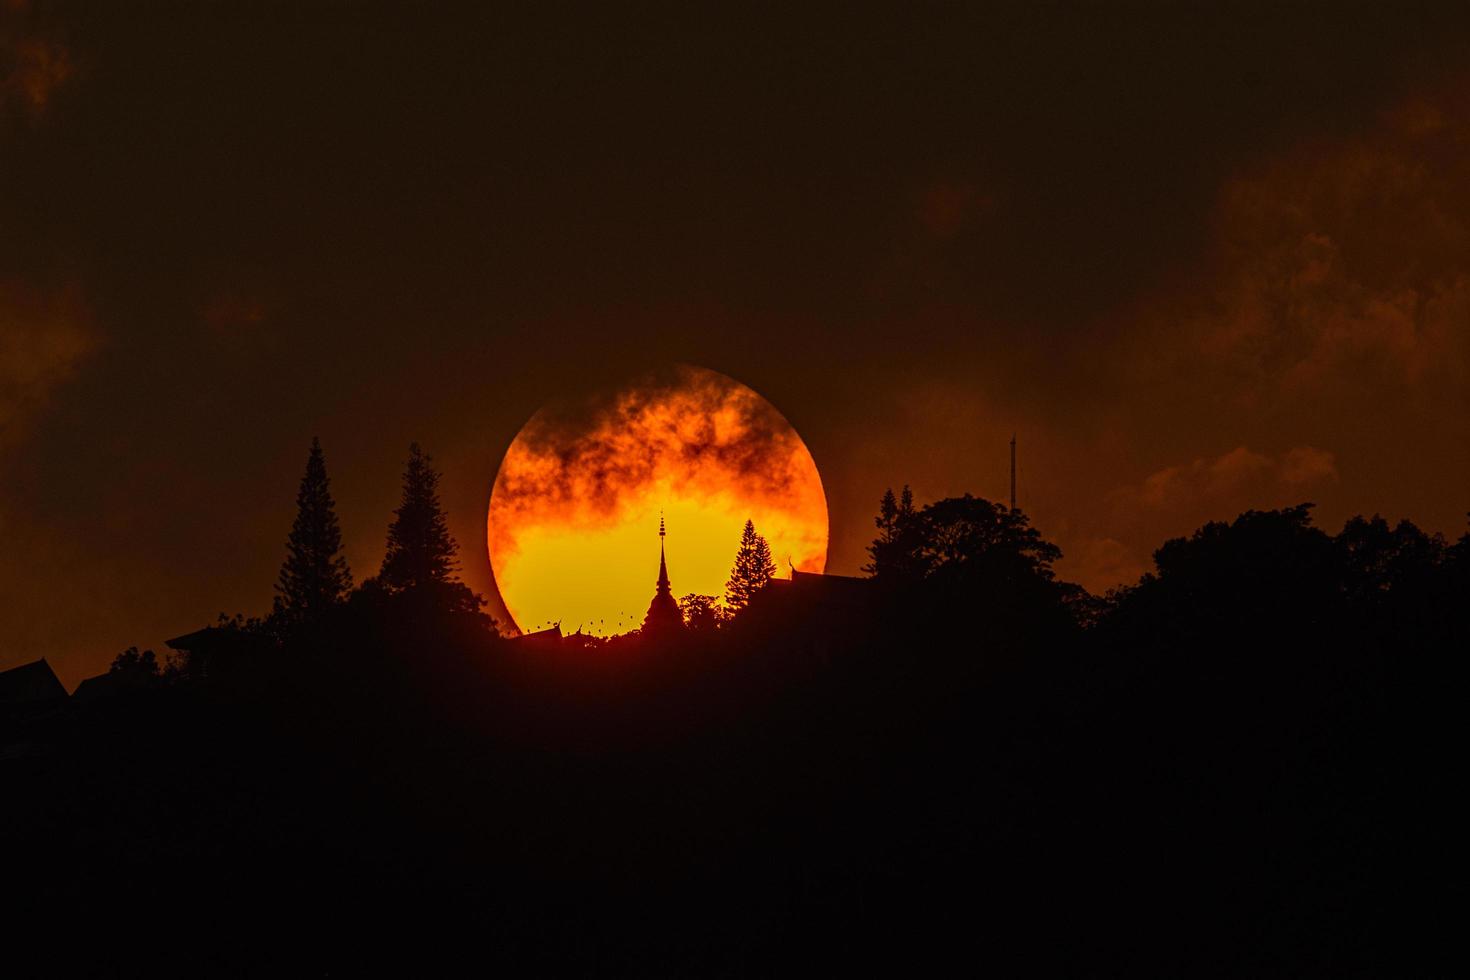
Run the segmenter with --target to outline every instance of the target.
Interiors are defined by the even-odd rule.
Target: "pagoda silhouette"
[[[683,630],[683,620],[679,607],[671,592],[664,547],[666,532],[663,516],[661,514],[659,531],[660,543],[660,565],[655,594],[650,604],[640,631],[646,635],[663,635]]]

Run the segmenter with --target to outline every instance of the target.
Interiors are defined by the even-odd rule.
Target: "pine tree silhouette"
[[[744,610],[756,594],[765,587],[775,573],[776,568],[768,543],[765,538],[757,533],[752,520],[747,520],[731,574],[726,586],[725,606],[732,615]]]
[[[879,515],[874,522],[880,532],[868,549],[871,560],[862,570],[871,575],[888,580],[914,577],[915,569],[914,553],[919,544],[918,521],[910,486],[904,485],[900,498],[896,500],[891,489],[886,490],[881,502]]]
[[[298,512],[287,542],[287,556],[281,567],[272,614],[278,623],[295,624],[315,618],[327,609],[344,601],[352,586],[352,576],[345,558],[341,554],[341,535],[319,439],[314,437],[297,496]]]
[[[437,491],[439,475],[431,466],[432,458],[413,442],[404,474],[402,498],[388,533],[387,548],[378,581],[387,591],[394,592],[447,583],[457,568],[457,545],[448,532],[446,516],[440,505]]]

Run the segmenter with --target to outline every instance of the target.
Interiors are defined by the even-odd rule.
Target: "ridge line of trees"
[[[1247,511],[1230,522],[1208,522],[1189,537],[1167,540],[1154,553],[1154,570],[1099,597],[1057,577],[1055,567],[1063,552],[1033,527],[1024,512],[968,494],[917,505],[909,485],[887,489],[880,500],[864,572],[888,596],[911,602],[916,616],[952,615],[944,607],[976,603],[1007,621],[1056,628],[1091,628],[1111,619],[1115,623],[1146,603],[1196,601],[1199,589],[1222,589],[1225,578],[1274,549],[1286,568],[1297,562],[1298,579],[1334,582],[1328,591],[1362,605],[1393,606],[1397,615],[1423,615],[1403,608],[1397,593],[1429,587],[1434,602],[1463,599],[1465,569],[1470,563],[1470,533],[1451,543],[1441,534],[1427,534],[1407,519],[1391,525],[1380,516],[1353,517],[1335,537],[1312,525],[1310,502],[1274,511]],[[342,535],[321,442],[313,436],[297,493],[297,508],[276,583],[271,612],[262,620],[220,616],[219,629],[258,634],[278,645],[299,634],[319,631],[338,611],[355,602],[407,602],[424,611],[474,617],[493,634],[499,631],[482,609],[487,601],[459,580],[459,553],[439,497],[440,474],[418,442],[411,443],[403,471],[401,497],[387,530],[385,553],[378,573],[357,584],[342,549]],[[746,612],[777,571],[770,544],[747,519],[723,596],[686,594],[677,601],[685,629],[695,633],[719,630]],[[178,670],[177,664],[160,665],[152,652],[130,648],[113,661],[113,671],[153,675]],[[1190,591],[1174,584],[1187,578],[1201,579]]]

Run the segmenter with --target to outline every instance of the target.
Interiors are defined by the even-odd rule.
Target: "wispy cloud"
[[[1156,353],[1150,362],[1196,384],[1202,377],[1230,403],[1244,409],[1265,409],[1355,389],[1458,388],[1470,378],[1470,178],[1470,78],[1458,78],[1387,112],[1350,138],[1310,143],[1267,161],[1223,184],[1216,206],[1211,257],[1196,279],[1169,297],[1152,297],[1144,304],[1147,340]]]
[[[69,49],[59,41],[29,26],[30,4],[11,0],[0,11],[0,112],[19,110],[34,118],[44,113],[58,89],[75,76],[76,66]]]
[[[73,294],[56,295],[40,293],[13,283],[0,282],[0,446],[19,439],[29,418],[52,397],[54,390],[73,376],[80,364],[96,349],[99,339],[80,300]]]

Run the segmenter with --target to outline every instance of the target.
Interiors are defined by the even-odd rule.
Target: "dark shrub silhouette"
[[[119,654],[111,663],[109,672],[117,674],[142,675],[153,677],[159,676],[161,671],[154,651],[150,649],[140,652],[137,647],[133,646]]]
[[[708,632],[716,630],[722,625],[725,615],[724,611],[720,606],[717,597],[690,593],[679,599],[679,606],[687,629],[697,632]]]

